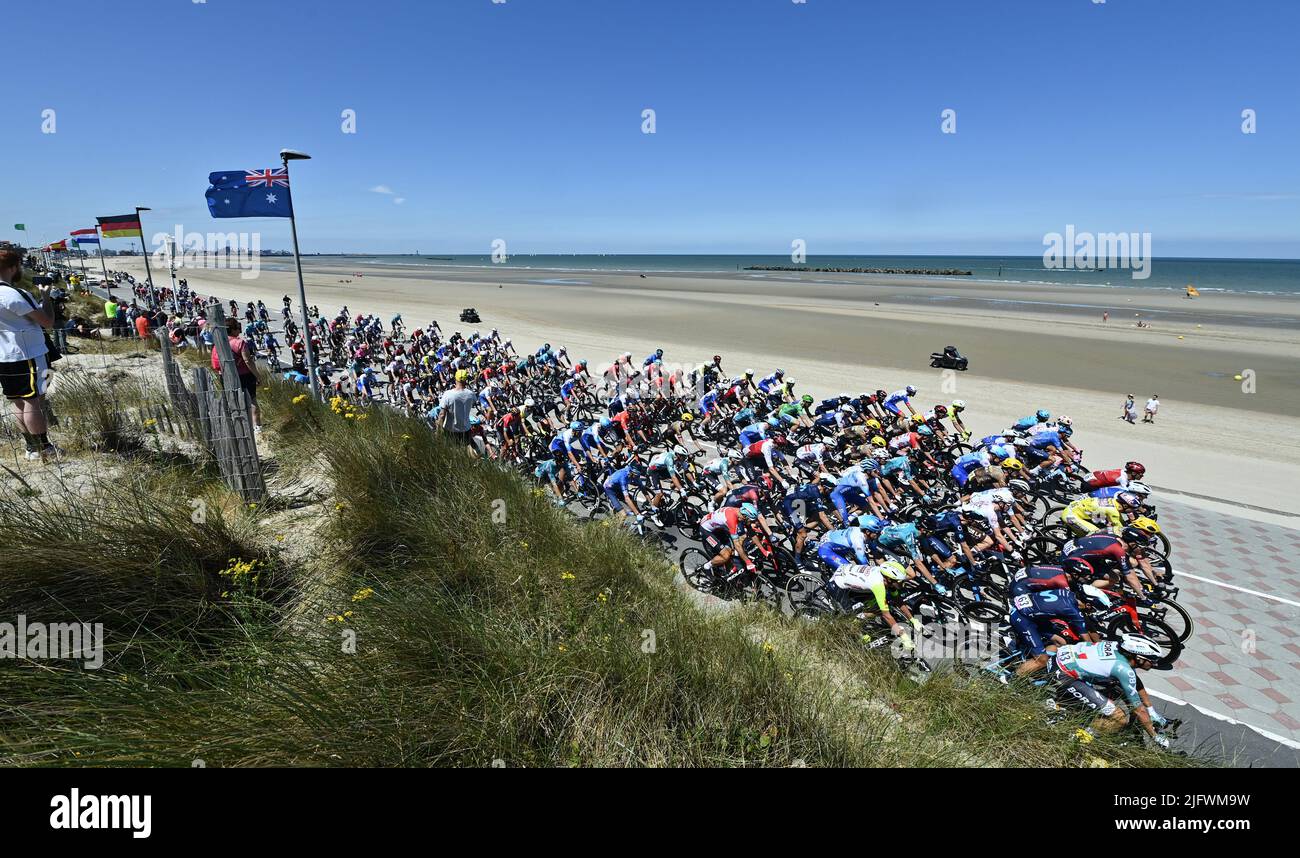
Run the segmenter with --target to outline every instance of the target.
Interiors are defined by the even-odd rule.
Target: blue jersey
[[[1012,613],[1031,620],[1041,620],[1056,618],[1064,620],[1076,634],[1082,635],[1087,629],[1075,595],[1069,589],[1047,589],[1019,594],[1011,598]]]
[[[842,559],[848,559],[850,555],[861,564],[866,564],[868,560],[866,549],[866,541],[862,531],[858,528],[852,527],[844,529],[831,531],[824,535],[820,544],[819,553],[824,552],[835,555]]]
[[[1054,446],[1059,448],[1063,446],[1062,439],[1058,432],[1052,431],[1045,431],[1032,436],[1029,442],[1029,447],[1035,449],[1043,449],[1049,446]]]

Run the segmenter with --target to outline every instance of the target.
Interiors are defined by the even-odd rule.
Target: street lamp
[[[312,343],[310,323],[296,227],[296,220],[292,198],[292,188],[290,185],[290,218],[296,268],[297,272],[303,329],[305,355],[313,398],[319,400],[320,392],[317,374],[314,348]],[[283,149],[279,152],[288,180],[288,162],[292,160],[308,160],[312,157],[298,150]]]
[[[141,234],[140,238],[146,271],[147,280],[150,291],[150,298],[151,304],[154,309],[158,309],[158,302],[155,288],[152,280],[151,271],[149,263],[149,253],[143,235],[144,232],[140,213],[146,211],[151,211],[151,208],[136,206],[137,222],[141,224]]]

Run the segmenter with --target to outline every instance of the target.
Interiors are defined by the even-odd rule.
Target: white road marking
[[[1293,749],[1300,750],[1300,742],[1279,735],[1229,716],[1206,709],[1198,705],[1156,691],[1148,686],[1146,690],[1150,696],[1179,705],[1188,706],[1209,717],[1226,722],[1232,725],[1245,727],[1259,734],[1268,739]]]
[[[1258,591],[1176,570],[1173,574],[1177,577],[1184,577],[1201,582],[1222,587],[1288,605],[1293,607],[1300,608],[1300,602],[1283,597]]]

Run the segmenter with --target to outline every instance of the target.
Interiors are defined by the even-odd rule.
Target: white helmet
[[[1126,655],[1144,659],[1149,661],[1156,662],[1164,658],[1166,654],[1165,649],[1152,639],[1142,634],[1128,633],[1122,635],[1118,643],[1118,649]]]
[[[952,402],[952,406],[954,410],[960,411],[966,409],[966,403],[962,399],[957,399]]]
[[[1125,490],[1141,497],[1147,497],[1151,492],[1150,487],[1141,482],[1130,482]]]
[[[1068,426],[1072,426],[1072,421],[1070,417],[1064,415],[1059,417],[1057,421],[1058,425]]]

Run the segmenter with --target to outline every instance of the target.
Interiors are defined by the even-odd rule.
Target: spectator
[[[440,416],[442,425],[458,446],[465,446],[473,455],[475,451],[471,434],[470,418],[472,409],[478,401],[477,395],[465,386],[470,374],[466,369],[456,370],[454,381],[454,388],[443,393],[440,399],[441,412]]]
[[[1146,404],[1143,420],[1144,423],[1153,423],[1160,406],[1158,395],[1152,395]]]
[[[1137,412],[1134,395],[1130,393],[1126,397],[1122,418],[1131,424],[1136,423],[1137,416]]]
[[[111,296],[104,302],[104,311],[106,319],[110,327],[112,336],[118,336],[120,333],[117,321],[117,315],[118,305],[116,300]]]
[[[39,301],[18,286],[22,279],[22,254],[15,248],[0,249],[0,385],[6,398],[13,403],[17,413],[17,421],[24,436],[27,460],[36,461],[57,455],[59,451],[49,440],[44,398],[48,370],[46,341],[42,329],[54,324],[48,286],[39,287]]]
[[[151,328],[149,317],[147,314],[142,313],[135,318],[134,325],[137,334],[140,339],[149,339]]]
[[[257,376],[252,367],[252,351],[248,343],[240,335],[240,324],[238,319],[232,318],[227,320],[227,332],[239,379],[239,385],[246,393],[249,399],[255,433],[262,432],[260,409],[257,403]],[[212,351],[211,361],[212,369],[220,374],[221,370],[219,351],[215,347]]]

